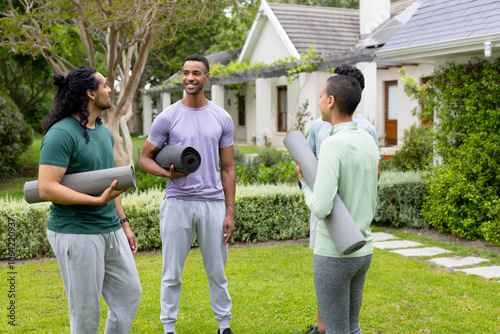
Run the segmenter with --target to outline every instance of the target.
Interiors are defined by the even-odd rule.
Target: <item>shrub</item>
[[[421,209],[425,193],[425,185],[419,174],[415,172],[382,172],[378,186],[378,199],[374,221],[376,224],[396,227],[421,228],[428,228],[429,224],[425,220],[420,214]]]
[[[163,177],[156,176],[143,171],[136,165],[135,168],[136,173],[137,187],[135,191],[141,193],[146,192],[150,189],[165,189],[168,179]]]
[[[304,202],[302,191],[296,186],[275,185],[239,187],[235,204],[235,211],[236,229],[232,241],[256,242],[258,241],[292,239],[303,238],[309,236],[309,222],[310,212]]]
[[[24,120],[22,115],[12,100],[4,93],[0,92],[0,179],[16,174],[16,164],[20,155],[28,148],[32,141],[31,129]]]
[[[15,247],[13,253],[16,259],[21,259],[37,257],[45,255],[52,255],[52,251],[46,235],[46,222],[50,215],[50,203],[47,202],[30,205],[23,200],[0,199],[0,207],[2,208],[0,212],[0,259],[9,259],[11,252],[11,245],[12,239],[9,239],[9,227],[13,227],[15,231]]]
[[[267,185],[237,186],[235,205],[235,232],[231,241],[251,242],[303,238],[308,236],[310,212],[304,202],[302,191],[295,185]],[[46,222],[50,214],[50,203],[27,204],[24,200],[0,199],[0,259],[8,259],[10,253],[8,240],[9,224],[14,222],[16,231],[16,244],[15,255],[17,259],[37,257],[53,254],[46,236]],[[381,176],[378,192],[378,202],[374,223],[383,225],[420,228],[429,226],[419,214],[425,188],[419,174],[412,172],[384,172]],[[130,223],[139,243],[139,251],[161,249],[161,242],[159,230],[159,206],[164,194],[164,189],[151,189],[141,193],[136,192],[128,193],[122,199],[124,209],[130,219]],[[496,220],[492,219],[488,224],[483,224],[483,232],[489,242],[499,244],[499,221],[500,202],[491,210],[496,212]],[[196,238],[192,245],[197,246]]]
[[[258,155],[250,161],[235,166],[236,170],[237,182],[242,185],[263,184],[278,184],[287,183],[296,184],[298,179],[295,170],[295,164],[288,153],[271,148],[262,150]]]
[[[414,124],[408,129],[404,130],[404,144],[395,154],[391,159],[394,167],[404,171],[413,171],[426,170],[432,166],[433,156],[433,130],[431,126],[424,125],[420,126]]]
[[[256,164],[262,164],[266,167],[270,167],[276,164],[280,161],[282,162],[288,159],[291,159],[288,153],[287,152],[279,151],[274,148],[269,148],[261,151],[253,163]]]
[[[240,165],[245,163],[245,155],[243,151],[239,147],[235,147],[234,154],[234,162],[235,166]]]
[[[491,240],[498,240],[498,234],[493,230],[498,224],[498,204],[500,200],[500,147],[500,119],[499,115],[500,97],[499,75],[500,71],[500,57],[491,62],[475,58],[464,64],[450,63],[436,70],[431,78],[430,84],[421,89],[411,88],[421,104],[427,105],[421,118],[430,117],[432,109],[439,121],[435,123],[435,149],[442,163],[427,177],[428,192],[421,212],[427,221],[441,231],[450,232],[460,237],[473,240],[479,237],[487,237]]]
[[[305,205],[302,193],[296,186],[281,186],[238,187],[235,205],[236,213],[235,219],[236,229],[231,242],[242,241],[254,242],[272,239],[276,240],[302,238],[309,234],[309,211]],[[29,204],[22,200],[9,199],[0,199],[0,239],[0,259],[8,259],[10,254],[9,243],[9,223],[15,223],[16,240],[15,257],[19,259],[53,255],[51,248],[46,236],[46,222],[50,214],[50,203],[46,202],[34,204]],[[131,226],[138,239],[139,250],[153,250],[162,248],[159,229],[159,206],[164,194],[163,190],[151,189],[141,193],[127,193],[122,200],[125,211],[130,219]],[[197,245],[198,240],[194,239],[193,246]]]

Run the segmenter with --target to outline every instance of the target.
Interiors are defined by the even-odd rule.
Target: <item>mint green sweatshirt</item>
[[[338,123],[332,128],[331,136],[323,141],[318,159],[318,168],[313,191],[306,183],[303,188],[306,204],[314,215],[320,220],[317,230],[314,254],[330,257],[340,257],[325,225],[323,219],[331,212],[335,195],[337,191],[366,240],[365,246],[353,254],[343,256],[343,258],[365,256],[373,253],[372,237],[370,227],[375,213],[377,192],[377,177],[380,155],[372,137],[365,131],[358,128],[356,123],[352,122]]]

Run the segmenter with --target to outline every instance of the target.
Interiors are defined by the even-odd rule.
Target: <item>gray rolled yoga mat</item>
[[[332,212],[324,220],[325,224],[340,255],[340,256],[352,254],[363,247],[366,243],[366,241],[337,192],[334,198],[334,202]],[[284,140],[284,144],[294,161],[301,166],[301,170],[308,185],[313,189],[317,171],[317,160],[301,131],[294,131],[287,134]]]
[[[191,147],[187,146],[166,145],[156,154],[155,161],[162,167],[168,169],[173,164],[176,171],[184,173],[192,173],[196,171],[199,167],[201,163],[201,159],[200,155],[197,150]]]
[[[65,175],[61,180],[61,184],[78,192],[88,194],[92,194],[101,193],[108,188],[114,180],[118,181],[115,189],[120,190],[131,188],[136,186],[136,174],[133,166],[123,166],[86,172],[70,174]],[[38,181],[25,182],[24,189],[24,198],[29,203],[34,203],[43,202],[44,200],[40,198],[38,188]]]

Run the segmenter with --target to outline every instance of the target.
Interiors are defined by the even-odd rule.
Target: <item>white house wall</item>
[[[254,48],[251,52],[251,54],[248,58],[250,63],[255,63],[264,62],[267,64],[271,64],[279,59],[284,59],[291,56],[291,55],[287,49],[274,28],[267,18],[263,18],[265,22],[257,42]]]
[[[362,93],[362,97],[360,102],[356,110],[356,112],[362,115],[366,118],[371,122],[376,122],[377,118],[377,113],[376,102],[379,98],[377,94],[377,63],[373,62],[362,62],[355,65],[363,74],[365,82],[365,86]],[[380,133],[377,129],[379,136],[382,130],[381,128]]]

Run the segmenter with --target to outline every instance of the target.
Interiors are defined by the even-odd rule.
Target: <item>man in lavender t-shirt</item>
[[[168,178],[165,196],[160,206],[160,231],[162,242],[163,265],[161,287],[161,312],[160,319],[163,323],[165,333],[175,333],[175,325],[179,308],[179,301],[182,285],[181,277],[185,261],[196,233],[209,283],[212,309],[218,324],[218,334],[232,334],[229,324],[232,303],[228,290],[228,283],[224,273],[224,268],[228,255],[228,243],[234,233],[234,205],[236,177],[234,163],[234,149],[233,142],[234,126],[230,115],[224,110],[205,98],[203,88],[210,76],[208,62],[205,57],[198,55],[187,56],[183,66],[182,78],[186,96],[163,111],[153,122],[150,134],[142,149],[139,164],[140,168],[151,174]],[[199,152],[201,157],[201,165],[196,172],[190,174],[178,173],[173,165],[168,169],[164,169],[153,160],[155,156],[165,144],[170,145],[191,146]]]

